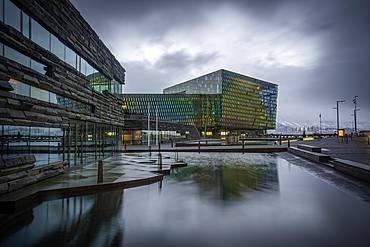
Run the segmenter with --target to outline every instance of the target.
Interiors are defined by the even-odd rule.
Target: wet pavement
[[[189,165],[184,168],[174,169],[169,176],[165,176],[162,181],[148,185],[126,189],[117,189],[95,194],[46,201],[3,220],[14,224],[0,233],[0,246],[164,246],[317,246],[368,246],[370,239],[368,232],[370,225],[370,205],[349,195],[305,170],[303,165],[299,166],[274,154],[230,153],[181,153],[179,158]],[[316,166],[321,165],[316,163],[306,163],[298,158],[298,163],[308,166]],[[174,152],[165,154],[174,157]],[[292,154],[285,152],[281,154]]]
[[[158,145],[152,144],[150,153],[148,145],[142,145],[126,146],[126,152],[120,157],[113,157],[103,160],[103,175],[104,179],[103,184],[97,184],[98,166],[98,162],[93,163],[80,169],[74,170],[60,176],[48,179],[4,195],[0,196],[0,203],[5,202],[15,202],[15,207],[39,196],[38,192],[43,192],[58,193],[60,196],[79,192],[84,193],[90,193],[97,190],[128,186],[143,185],[164,179],[161,175],[152,172],[158,172],[158,150],[168,150],[172,152],[184,152],[191,151],[196,152],[199,148],[189,147],[171,147],[170,143]],[[207,145],[204,140],[200,149],[205,152],[212,152],[235,150],[238,152],[258,152],[262,153],[267,152],[278,152],[281,157],[303,168],[312,173],[317,177],[331,183],[335,186],[343,191],[367,202],[370,201],[370,195],[367,189],[370,184],[361,180],[299,157],[286,152],[281,152],[281,148],[287,148],[287,142],[280,145],[249,145],[246,143],[243,150],[242,145],[225,146]],[[335,138],[329,138],[306,141],[291,142],[291,147],[301,143],[317,146],[322,148],[322,152],[328,154],[333,158],[340,158],[354,161],[365,164],[369,164],[370,156],[370,146],[367,146],[367,138],[357,138],[349,139],[348,142],[342,142]],[[185,164],[176,160],[163,157],[162,162],[162,174],[169,174],[171,167],[180,167]],[[135,151],[141,152],[146,157],[139,157],[141,154],[129,153]],[[176,159],[180,154],[176,154],[171,156]]]
[[[302,143],[322,148],[322,153],[330,155],[331,158],[338,158],[347,160],[351,160],[363,164],[370,165],[370,146],[367,141],[367,137],[359,137],[349,138],[347,142],[335,137],[330,138],[318,139],[307,141],[302,141],[292,142],[291,145],[292,147],[296,147],[297,144],[302,144]],[[287,146],[285,143],[282,145]]]
[[[162,168],[160,171],[158,156],[154,155],[150,157],[143,157],[139,154],[122,154],[122,155],[110,157],[103,160],[103,183],[98,184],[98,162],[87,165],[79,169],[73,170],[61,175],[51,178],[42,181],[34,184],[0,196],[1,211],[13,210],[19,206],[41,197],[61,197],[69,195],[85,193],[86,194],[103,190],[121,187],[128,187],[152,183],[164,179],[162,173],[169,173],[171,168],[176,167],[187,166],[182,162],[176,161],[167,157],[162,157]]]

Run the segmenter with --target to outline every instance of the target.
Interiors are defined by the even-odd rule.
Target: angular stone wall
[[[35,183],[51,177],[53,177],[66,172],[69,166],[68,162],[62,162],[40,168],[34,168],[34,162],[36,162],[34,155],[27,155],[25,156],[17,157],[5,159],[0,159],[0,195],[5,193],[10,192]]]
[[[53,76],[48,76],[38,73],[27,67],[0,56],[0,120],[3,124],[20,125],[24,126],[67,127],[68,120],[83,120],[106,124],[110,124],[118,126],[123,126],[124,122],[122,118],[122,110],[118,109],[116,99],[111,100],[100,93],[91,88],[87,77],[56,57],[55,55],[39,46],[28,39],[15,29],[0,22],[0,42],[9,45],[32,58],[36,58],[45,64],[54,68]],[[95,113],[90,113],[23,96],[8,92],[14,90],[8,82],[10,77],[20,80],[32,86],[37,87],[90,105],[95,108]]]
[[[92,89],[76,77],[68,76],[72,73],[67,73],[68,77],[63,80],[58,81],[52,78],[36,73],[29,69],[1,56],[0,58],[0,79],[3,85],[11,86],[8,81],[11,77],[28,83],[29,84],[69,98],[77,100],[83,103],[91,105],[95,108],[95,113],[87,112],[43,101],[9,92],[0,87],[0,121],[4,124],[10,125],[67,128],[70,120],[80,120],[119,126],[124,126],[123,111],[117,108],[115,101],[111,100],[100,93]]]
[[[22,9],[28,9],[27,14],[36,20],[42,22],[44,26],[56,36],[62,39],[67,46],[72,47],[88,62],[92,65],[97,68],[110,79],[114,79],[122,83],[125,81],[125,71],[120,64],[109,50],[99,38],[99,37],[81,15],[79,11],[72,5],[70,1],[65,0],[11,0]],[[88,0],[85,4],[89,4]]]

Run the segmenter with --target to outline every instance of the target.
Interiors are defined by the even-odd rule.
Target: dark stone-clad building
[[[0,159],[0,194],[12,191],[40,180],[65,172],[68,167],[85,164],[110,155],[122,150],[122,129],[124,125],[124,114],[121,106],[123,101],[115,95],[122,93],[122,86],[125,81],[125,70],[116,59],[72,4],[67,0],[0,0]]]

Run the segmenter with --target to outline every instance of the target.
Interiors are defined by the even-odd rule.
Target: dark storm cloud
[[[348,121],[353,110],[352,98],[357,94],[360,111],[359,120],[370,122],[370,68],[370,18],[368,12],[370,8],[370,1],[360,0],[249,0],[244,1],[232,0],[192,1],[160,0],[156,1],[72,0],[72,2],[121,62],[127,70],[127,81],[125,91],[134,89],[134,85],[144,85],[147,91],[151,88],[158,93],[159,84],[164,87],[198,75],[193,71],[198,71],[202,74],[211,71],[191,70],[203,65],[210,67],[211,61],[225,62],[221,67],[279,84],[278,116],[284,118],[294,116],[313,118],[319,113],[336,116],[332,108],[338,100],[347,99],[346,103],[341,106],[343,119]],[[231,41],[223,43],[228,47],[218,47],[214,51],[210,45],[209,50],[191,51],[196,46],[170,50],[174,46],[183,40],[165,40],[165,36],[172,36],[180,32],[185,32],[191,40],[203,35],[203,30],[196,32],[198,27],[209,24],[210,17],[218,20],[219,30],[210,27],[210,30],[220,31],[216,38]],[[119,56],[121,50],[134,49],[134,45],[126,47],[121,40],[132,40],[133,44],[144,42],[155,45],[161,44],[169,49],[160,53],[154,62]],[[268,38],[269,32],[274,35],[270,42],[271,52],[263,57],[253,57],[254,62],[246,67],[228,67],[243,63],[243,59],[251,59],[251,54],[243,54],[241,45],[255,47],[256,53],[264,54],[264,47],[257,46],[262,34]],[[297,47],[292,56],[296,62],[301,58],[315,63],[288,64],[280,62],[285,51],[284,42]],[[240,32],[238,37],[223,36],[222,29],[236,27]],[[221,26],[234,18],[235,13],[249,18],[232,22],[233,26]],[[221,51],[234,51],[232,59],[227,59],[227,55]],[[116,33],[117,26],[124,24],[125,30]],[[312,60],[304,51],[315,53]],[[247,25],[251,19],[254,26]],[[233,64],[226,63],[231,60],[236,60]],[[210,38],[204,33],[204,39]],[[212,70],[220,69],[219,65]],[[257,31],[265,31],[261,34]]]
[[[188,69],[189,66],[203,66],[207,64],[212,62],[218,56],[216,52],[212,53],[208,53],[204,54],[204,53],[197,54],[194,56],[191,55],[184,50],[183,50],[172,53],[167,53],[160,58],[156,63],[155,68],[162,70],[171,70]]]

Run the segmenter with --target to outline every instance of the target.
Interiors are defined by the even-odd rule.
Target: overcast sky
[[[370,122],[370,1],[350,0],[248,0],[244,1],[232,0],[183,1],[171,0],[124,1],[110,0],[70,0],[75,6],[126,70],[126,82],[124,93],[162,93],[163,88],[188,80],[219,69],[225,69],[274,83],[279,85],[278,104],[278,119],[319,121],[318,116],[321,112],[323,121],[336,121],[336,100],[347,100],[340,104],[340,121],[352,121],[354,108],[353,99],[358,94],[358,122]]]

